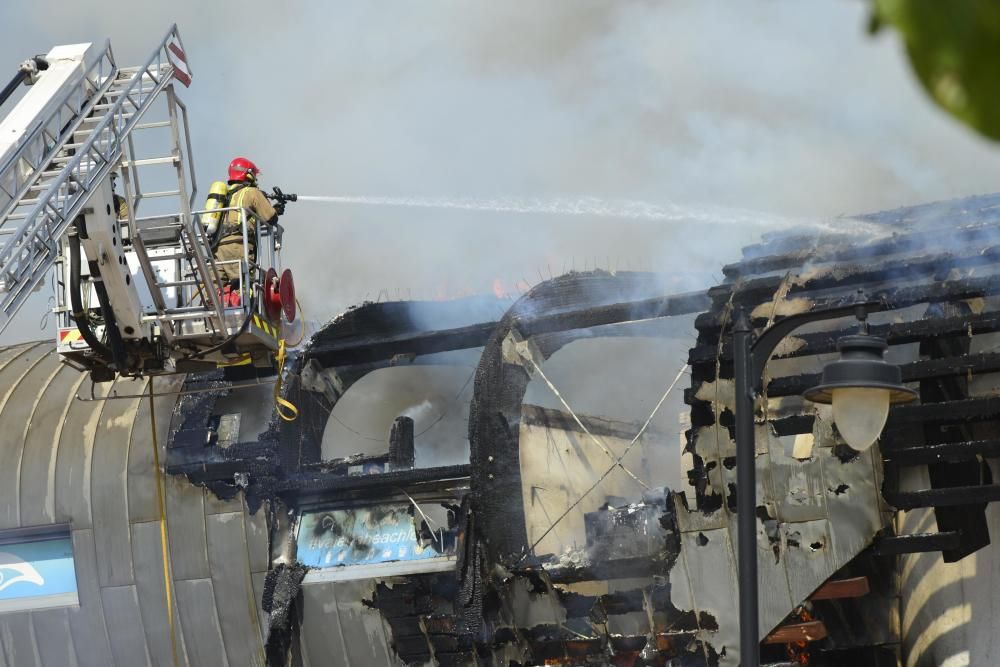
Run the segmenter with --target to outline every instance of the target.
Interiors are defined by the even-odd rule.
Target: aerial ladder
[[[191,74],[177,27],[173,25],[145,63],[138,67],[118,67],[109,43],[59,46],[22,64],[16,78],[0,93],[0,105],[21,81],[31,86],[0,123],[0,333],[32,294],[51,276],[57,324],[57,349],[66,363],[89,372],[96,382],[116,377],[181,373],[226,366],[270,367],[281,346],[282,323],[295,320],[294,282],[288,269],[279,276],[282,227],[256,220],[251,209],[194,210],[196,187],[186,108],[177,95],[174,84],[191,85]],[[238,275],[239,300],[225,298],[204,217],[235,211],[242,224],[244,259],[225,269],[229,275]],[[114,193],[116,177],[122,184],[122,195]]]

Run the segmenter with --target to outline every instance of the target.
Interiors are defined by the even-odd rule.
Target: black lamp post
[[[797,328],[811,322],[840,318],[854,314],[861,322],[861,334],[843,337],[838,343],[841,359],[825,366],[821,384],[805,392],[803,397],[816,402],[833,404],[834,421],[846,442],[855,449],[866,449],[877,439],[886,421],[890,404],[906,402],[916,399],[916,392],[902,385],[900,369],[886,362],[883,357],[887,344],[885,340],[868,334],[866,320],[867,314],[886,309],[882,302],[867,301],[801,313],[784,318],[754,337],[750,322],[742,308],[737,307],[734,320],[735,432],[737,456],[737,493],[740,659],[741,667],[759,667],[759,623],[756,524],[755,440],[753,411],[755,397],[761,392],[765,365],[779,342]]]

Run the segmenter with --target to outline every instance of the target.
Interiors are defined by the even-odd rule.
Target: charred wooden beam
[[[711,303],[705,292],[694,292],[584,308],[578,308],[564,312],[526,317],[522,316],[514,318],[514,325],[525,337],[573,329],[588,328],[628,321],[637,321],[682,315],[700,312],[710,307]]]
[[[791,624],[779,627],[775,630],[763,640],[763,644],[784,644],[804,641],[808,642],[817,641],[826,638],[828,633],[826,627],[822,621],[813,620],[800,623]]]
[[[576,565],[554,566],[546,566],[544,570],[547,577],[554,584],[562,584],[611,579],[636,578],[646,577],[663,574],[664,564],[656,558],[648,556],[641,557],[612,559]],[[534,570],[528,569],[520,569],[513,572],[526,576]]]
[[[952,335],[976,335],[1000,331],[1000,313],[990,312],[981,314],[946,318],[928,318],[910,322],[876,325],[869,326],[870,334],[887,339],[890,345],[910,344],[930,338]],[[784,354],[776,354],[774,358],[794,358],[835,352],[837,341],[844,336],[857,333],[857,327],[853,326],[842,330],[824,332],[797,334],[793,337],[802,345]],[[720,350],[718,344],[700,344],[690,350],[689,362],[692,366],[706,364],[715,365],[717,358],[725,362],[732,362],[732,342],[727,339]]]
[[[995,372],[1000,371],[1000,353],[986,353],[980,354],[918,361],[899,365],[904,383],[931,379],[961,376],[966,376],[970,373],[974,374]],[[768,384],[767,393],[768,397],[775,397],[799,395],[820,382],[821,373],[775,378]]]
[[[912,286],[892,287],[885,287],[868,291],[867,296],[872,299],[884,300],[892,309],[899,309],[926,302],[934,303],[984,297],[1000,293],[1000,275],[961,279]],[[702,333],[718,331],[726,317],[722,312],[715,311],[701,314],[696,321],[696,326]],[[845,303],[846,297],[825,297],[816,299],[812,305],[812,309],[831,308]],[[763,316],[753,319],[752,326],[759,327],[766,326],[768,319]]]
[[[393,470],[407,470],[413,468],[415,456],[414,447],[414,420],[407,416],[399,416],[394,421],[391,429],[389,441],[389,462]]]
[[[899,436],[897,429],[901,426],[929,422],[944,423],[964,421],[987,421],[1000,418],[1000,397],[983,397],[978,398],[921,405],[904,405],[894,406],[890,411],[887,427],[883,432],[882,441],[884,446],[892,447]],[[770,420],[770,423],[776,434],[781,436],[812,432],[815,416],[808,414],[802,414]]]
[[[978,457],[988,458],[1000,457],[1000,440],[991,439],[926,445],[917,445],[902,447],[883,447],[882,454],[886,462],[904,466],[943,462],[953,462],[974,460]]]
[[[891,556],[904,554],[951,550],[959,548],[961,541],[961,534],[956,531],[892,536],[882,538],[876,541],[872,547],[873,553],[880,556]]]
[[[859,245],[854,237],[842,236],[843,243],[818,243],[818,237],[800,237],[787,239],[781,248],[775,244],[760,244],[744,249],[748,259],[723,266],[723,274],[730,279],[751,275],[798,268],[808,262],[815,264],[849,262],[870,257],[899,253],[913,253],[922,251],[940,242],[941,229],[932,229],[903,234],[869,244]],[[995,242],[998,226],[996,222],[982,223],[970,218],[970,224],[963,226],[956,225],[948,233],[956,243],[989,245]]]
[[[565,609],[567,618],[579,618],[591,616],[600,616],[597,622],[604,622],[604,617],[625,614],[645,610],[645,597],[643,589],[636,589],[593,596],[564,591],[556,589],[561,606]]]
[[[775,419],[770,421],[771,426],[777,436],[795,435],[812,432],[815,420],[815,416],[810,414],[804,414]]]
[[[864,576],[850,578],[826,582],[810,596],[810,600],[828,600],[863,597],[870,592],[870,588],[868,578]]]
[[[467,464],[457,465],[397,471],[364,475],[353,475],[302,473],[291,475],[276,484],[276,492],[322,493],[391,488],[425,484],[434,484],[469,479],[471,467]]]
[[[920,279],[945,280],[951,270],[958,268],[968,269],[997,263],[1000,251],[993,243],[987,248],[968,248],[965,253],[952,253],[928,254],[879,261],[876,255],[850,262],[842,261],[833,266],[819,267],[813,266],[801,274],[793,274],[792,284],[787,296],[793,298],[814,290],[836,289],[886,281],[902,282]],[[786,280],[783,274],[754,278],[735,284],[717,286],[709,290],[709,295],[717,304],[728,302],[735,289],[736,293],[735,302],[767,302]]]
[[[360,364],[390,359],[398,355],[421,355],[481,347],[486,343],[496,326],[496,322],[483,322],[464,327],[434,331],[410,332],[387,336],[370,335],[340,339],[315,345],[303,352],[304,357],[317,360],[325,367]]]
[[[884,494],[886,502],[900,510],[907,510],[922,507],[947,507],[1000,501],[1000,484],[981,485],[928,489],[916,491],[900,491],[888,492]]]
[[[964,421],[986,421],[1000,417],[1000,397],[992,396],[925,404],[913,404],[896,406],[890,412],[888,424],[885,432],[885,439],[890,441],[895,437],[893,431],[903,425],[927,423],[954,423]]]
[[[325,367],[370,363],[388,359],[400,355],[421,355],[481,347],[486,344],[498,324],[492,320],[458,328],[433,331],[408,332],[385,336],[367,334],[363,336],[341,338],[315,344],[302,353],[306,359],[315,359]],[[633,321],[696,313],[707,309],[711,304],[704,291],[658,297],[591,307],[578,307],[557,313],[515,318],[515,325],[524,336],[531,336]]]

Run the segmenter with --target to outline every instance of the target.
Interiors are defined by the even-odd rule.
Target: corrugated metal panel
[[[150,413],[148,400],[141,400],[131,430],[128,454],[128,466],[127,483],[129,520],[133,522],[152,521],[158,520],[155,480],[153,473],[153,456]],[[159,422],[166,422],[176,400],[175,395],[162,395],[155,400],[155,410]],[[181,382],[157,381],[154,388],[158,392],[177,391]],[[149,391],[146,385],[143,391]]]
[[[20,525],[28,526],[52,523],[55,519],[55,475],[57,450],[52,446],[80,378],[80,373],[61,365],[46,384],[46,395],[65,397],[61,400],[37,400],[25,436],[20,475],[21,480],[45,480],[45,484],[25,484],[20,487]]]
[[[29,414],[43,386],[43,380],[54,372],[56,359],[45,355],[42,346],[29,349],[6,365],[0,373],[0,387],[7,389],[0,401],[0,418],[5,419],[5,428],[0,431],[0,460],[4,463],[0,468],[0,488],[6,491],[0,495],[0,529],[13,528],[19,526],[19,516],[18,512],[20,480],[20,463],[24,439],[24,432],[27,427],[25,415]],[[6,421],[17,414],[17,421]]]
[[[231,665],[264,665],[264,657],[261,649],[261,636],[251,582],[242,512],[233,512],[207,516],[209,557],[212,573],[212,580],[227,654]]]
[[[95,441],[93,456],[93,474],[91,480],[91,497],[100,581],[101,587],[130,585],[134,582],[131,554],[131,538],[128,519],[126,468],[131,429],[138,405],[138,399],[106,401],[100,420],[101,433]],[[114,390],[120,394],[141,394],[145,384],[128,379],[119,379],[114,382]]]
[[[36,642],[43,667],[76,667],[75,651],[70,631],[67,613],[66,609],[50,609],[31,613],[31,617],[36,637],[47,638],[47,640]]]
[[[303,630],[301,634],[302,651],[307,656],[310,665],[348,665],[345,647],[345,639],[338,613],[330,613],[337,609],[336,591],[334,584],[311,584],[303,587],[302,593],[303,605]],[[319,623],[310,619],[325,619],[326,632],[322,632],[315,626]]]
[[[190,665],[211,665],[220,667],[229,665],[223,642],[220,624],[216,610],[212,580],[200,579],[196,580],[174,582],[178,607],[180,611],[181,623],[185,637]]]
[[[129,665],[137,667],[151,664],[135,586],[128,585],[101,588],[102,597],[106,616],[110,630],[109,634],[114,663],[120,666]]]
[[[267,628],[268,613],[263,610],[261,605],[266,573],[261,572],[259,573],[253,573],[251,577],[253,590],[254,600],[256,604],[256,611],[258,615],[259,623],[261,628]]]
[[[199,579],[209,578],[210,574],[207,553],[207,539],[205,528],[204,490],[191,485],[185,478],[168,477],[165,484],[168,525],[170,533],[170,555],[174,580]]]
[[[269,565],[269,540],[267,523],[265,517],[265,512],[260,511],[253,515],[244,512],[244,518],[249,562],[251,572],[255,573],[266,572]]]
[[[158,521],[139,522],[132,525],[132,541],[137,593],[140,611],[152,659],[154,664],[167,666],[172,664],[172,657],[166,611],[166,604],[160,542],[160,527]],[[179,627],[180,620],[175,612],[174,622]],[[179,655],[184,656],[179,646]]]
[[[349,665],[355,666],[366,665],[399,665],[389,648],[387,639],[388,633],[380,613],[364,605],[362,599],[372,599],[373,581],[352,581],[334,584],[336,609],[342,628]],[[328,622],[328,615],[317,615],[310,626],[313,632],[322,632],[324,627]]]
[[[0,480],[0,526],[71,524],[80,606],[59,610],[0,614],[0,666],[66,665],[84,667],[169,665],[171,660],[163,583],[148,400],[136,399],[88,402],[75,400],[76,393],[90,397],[90,380],[70,368],[61,367],[49,341],[0,349]],[[268,562],[265,514],[245,518],[242,500],[205,503],[205,491],[182,479],[169,478],[166,482],[170,550],[175,592],[178,642],[183,665],[251,664],[261,653],[259,594]],[[159,445],[164,448],[175,395],[161,395],[156,402]],[[112,385],[118,393],[142,394],[146,382],[122,380]],[[206,520],[213,528],[213,558],[210,564]],[[96,397],[107,396],[111,383],[93,387]],[[156,380],[157,392],[167,392],[172,381]],[[224,646],[222,627],[235,646]]]
[[[68,610],[71,635],[80,667],[101,667],[113,664],[108,629],[106,625],[104,611],[98,583],[95,542],[92,528],[72,531],[73,548],[77,579],[79,606]]]
[[[30,620],[30,615],[25,612],[0,616],[0,647],[7,663],[13,667],[40,667],[41,663]]]
[[[56,521],[73,523],[74,528],[92,528],[92,518],[90,498],[93,451],[104,402],[81,402],[74,399],[67,413],[57,445],[56,496]],[[99,398],[106,396],[111,387],[108,383],[95,386],[94,395]]]

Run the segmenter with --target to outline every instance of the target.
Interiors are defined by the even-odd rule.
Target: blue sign
[[[63,604],[75,604],[77,588],[71,541],[69,537],[13,543],[0,544],[0,610],[18,608],[38,608]],[[10,602],[14,600],[33,600],[23,605]]]
[[[319,568],[398,561],[423,560],[452,554],[454,550],[454,536],[440,530],[431,537],[418,540],[410,505],[396,505],[314,512],[303,512],[297,540],[299,561],[306,565]]]

